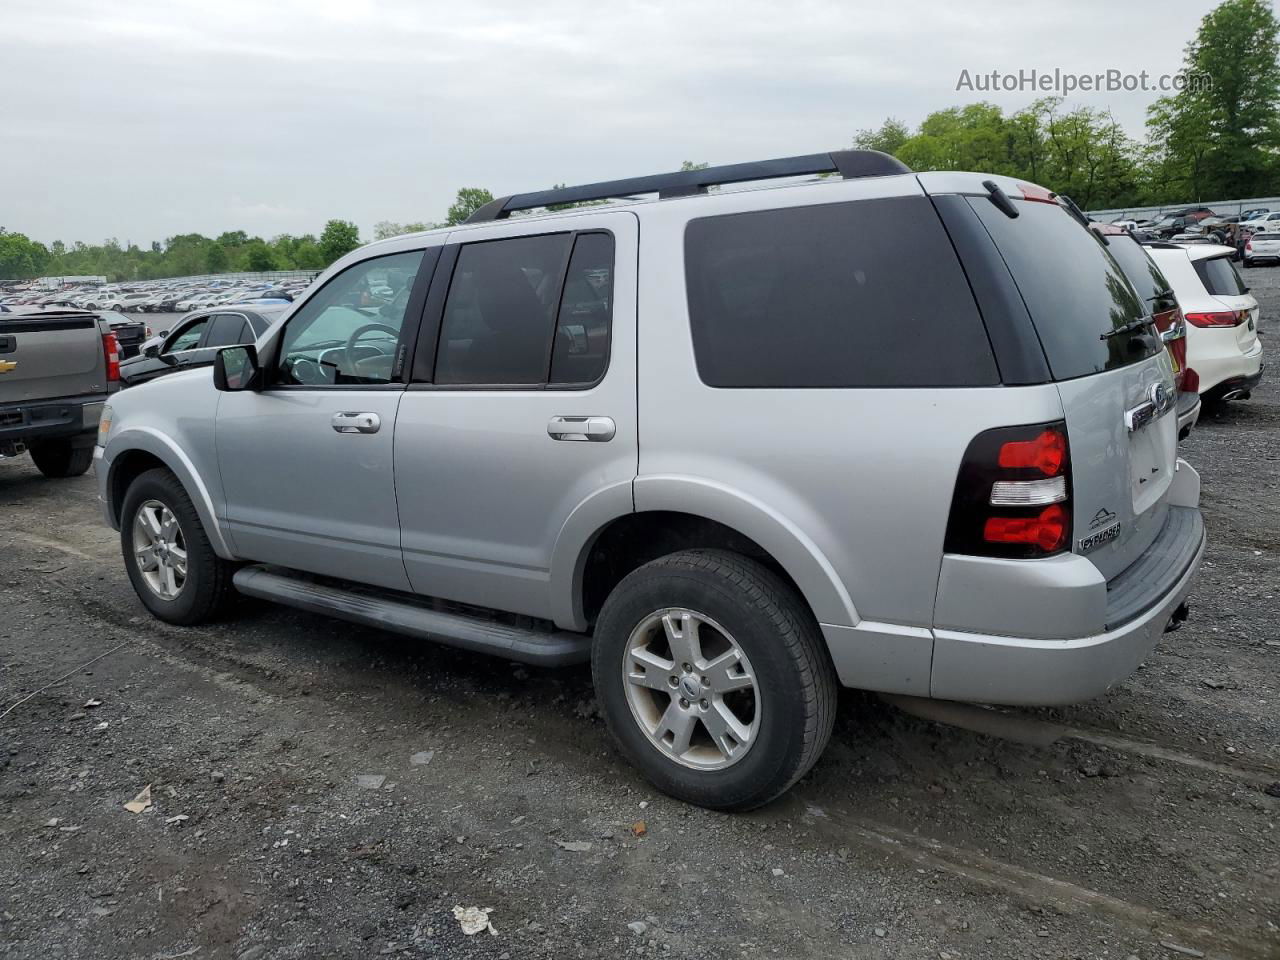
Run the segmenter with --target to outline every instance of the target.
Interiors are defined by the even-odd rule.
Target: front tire
[[[37,442],[31,445],[29,451],[33,461],[42,474],[49,478],[71,478],[84,474],[92,463],[93,447],[84,445],[79,446],[73,445],[72,439]]]
[[[120,524],[122,551],[128,576],[143,605],[157,618],[176,625],[195,625],[211,619],[221,610],[230,594],[234,565],[215,554],[188,494],[174,475],[166,469],[154,469],[141,474],[128,488],[122,506]]]
[[[646,564],[625,577],[607,598],[596,626],[592,665],[596,694],[609,727],[622,751],[657,788],[679,799],[715,810],[747,810],[764,804],[784,793],[814,765],[831,736],[837,696],[836,677],[815,620],[793,588],[761,564],[727,551],[698,550],[673,554]]]

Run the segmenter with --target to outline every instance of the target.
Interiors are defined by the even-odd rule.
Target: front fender
[[[860,619],[850,595],[830,562],[814,542],[798,525],[750,495],[704,478],[674,475],[639,476],[634,482],[635,509],[639,512],[664,510],[697,515],[720,523],[748,537],[770,554],[795,582],[820,623],[847,626],[856,626]]]
[[[121,462],[123,455],[133,451],[143,451],[157,458],[177,477],[190,497],[203,527],[216,554],[223,559],[237,560],[219,521],[210,491],[186,453],[166,435],[150,427],[138,426],[125,429],[110,437],[103,454],[103,460],[107,465],[107,478],[105,489],[108,495],[114,488],[114,472]],[[119,506],[108,505],[113,511]]]

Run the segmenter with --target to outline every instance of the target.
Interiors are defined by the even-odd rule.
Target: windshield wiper
[[[1122,325],[1100,335],[1099,340],[1106,340],[1115,336],[1131,333],[1154,324],[1154,317],[1148,316]]]

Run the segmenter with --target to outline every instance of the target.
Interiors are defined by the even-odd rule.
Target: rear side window
[[[816,388],[992,385],[1000,382],[989,342],[969,288],[942,225],[927,198],[910,197],[799,207],[696,219],[687,225],[685,244],[686,279],[692,337],[700,378],[712,387]]]
[[[985,197],[970,197],[969,202],[998,246],[1031,316],[1054,378],[1061,381],[1117,368],[1156,355],[1162,347],[1155,337],[1103,336],[1150,313],[1105,245],[1089,230],[1054,203],[1014,201],[1020,216],[1010,219]]]
[[[1239,296],[1248,292],[1247,286],[1233,264],[1226,256],[1193,261],[1193,266],[1208,292],[1215,296]]]
[[[1112,235],[1107,237],[1107,250],[1116,261],[1143,302],[1148,313],[1171,309],[1176,306],[1176,301],[1170,284],[1145,250],[1132,237]]]
[[[556,328],[549,380],[553,384],[589,384],[601,379],[607,365],[613,300],[613,277],[614,243],[611,235],[604,233],[585,233],[577,236],[565,280]]]
[[[561,279],[573,235],[565,233],[478,242],[461,247],[445,306],[437,357],[435,381],[439,384],[498,385],[533,384],[545,382]]]
[[[205,340],[205,347],[217,347],[237,344],[242,342],[245,320],[242,316],[234,314],[221,314],[214,317],[208,334]]]

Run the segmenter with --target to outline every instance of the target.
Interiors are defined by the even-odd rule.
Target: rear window
[[[1146,306],[1147,313],[1175,308],[1176,302],[1171,286],[1158,267],[1138,242],[1128,236],[1107,236],[1107,250],[1116,261]]]
[[[969,201],[1000,250],[1031,316],[1054,378],[1060,381],[1114,369],[1156,355],[1162,347],[1155,337],[1140,338],[1122,335],[1103,337],[1109,332],[1150,314],[1150,308],[1142,303],[1120,266],[1095,234],[1054,203],[1015,201],[1020,216],[1010,219],[986,198],[970,197]]]
[[[1193,265],[1208,292],[1215,296],[1239,296],[1248,292],[1247,286],[1233,264],[1227,256],[1192,261]]]
[[[686,279],[692,338],[700,378],[712,387],[805,388],[993,385],[1000,381],[986,333],[969,288],[942,225],[927,198],[911,197],[798,207],[703,218],[689,222],[685,241]]]

